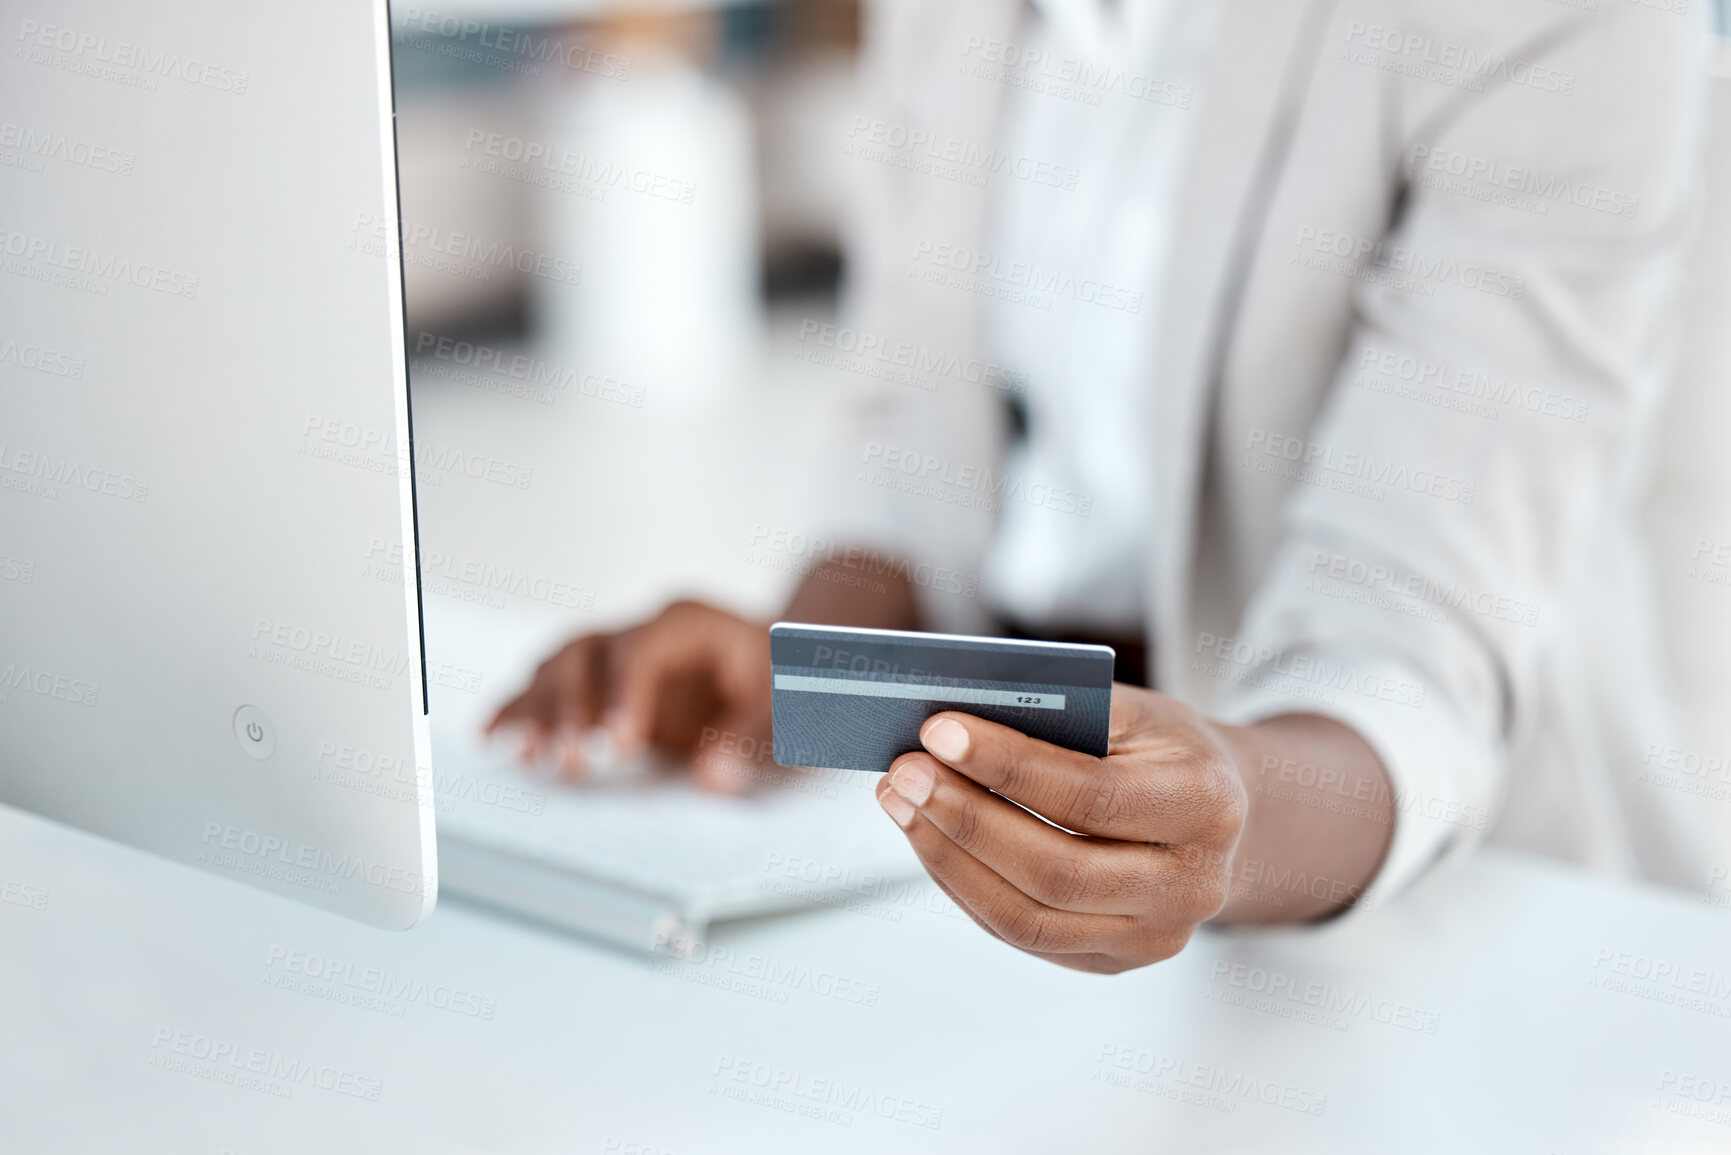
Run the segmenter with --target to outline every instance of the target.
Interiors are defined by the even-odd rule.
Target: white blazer
[[[1200,93],[1163,313],[1141,319],[1160,328],[1147,443],[1156,476],[1147,566],[1157,687],[1230,722],[1301,711],[1338,717],[1377,749],[1398,791],[1395,838],[1376,887],[1384,893],[1484,836],[1610,870],[1700,887],[1713,854],[1699,801],[1640,780],[1649,751],[1676,742],[1650,577],[1636,518],[1678,333],[1681,258],[1695,220],[1708,36],[1697,17],[1615,1],[1593,9],[1506,0],[1217,0],[1219,21]],[[825,530],[834,537],[882,546],[963,574],[976,573],[992,528],[991,485],[1007,436],[1001,392],[980,382],[982,294],[1016,287],[984,248],[991,190],[911,164],[861,163],[849,265],[849,326],[904,363],[935,367],[936,389],[910,387],[892,373],[855,384]],[[1015,0],[878,0],[869,8],[862,116],[957,147],[990,148],[1007,86],[1043,84],[1055,99],[1150,95],[1159,78],[1078,77],[1065,61],[1020,62]],[[988,618],[973,600],[931,593],[924,606],[936,629],[983,629]]]

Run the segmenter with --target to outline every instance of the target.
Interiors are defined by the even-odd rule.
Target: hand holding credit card
[[[1110,973],[1172,957],[1200,923],[1220,912],[1229,894],[1231,855],[1246,820],[1249,796],[1238,767],[1257,763],[1238,728],[1213,724],[1185,704],[1149,690],[1112,684],[1114,653],[1107,647],[779,623],[770,629],[774,757],[783,764],[880,771],[876,801],[904,833],[935,882],[977,923],[1012,946],[1073,969]]]
[[[1345,725],[1327,717],[1293,714],[1232,726],[1162,693],[1114,682],[1110,648],[781,623],[770,628],[698,603],[674,603],[653,620],[620,632],[576,638],[539,667],[531,684],[501,709],[492,726],[522,724],[531,753],[603,719],[621,742],[689,758],[698,783],[736,794],[762,780],[760,758],[792,765],[875,771],[874,799],[903,833],[930,875],[966,915],[1009,945],[1069,968],[1110,973],[1170,958],[1201,923],[1224,912],[1238,921],[1297,921],[1330,913],[1356,900],[1386,851],[1388,826],[1346,808],[1319,810],[1324,796],[1275,798],[1267,779],[1318,765],[1362,794],[1390,787],[1375,753]],[[1303,871],[1284,865],[1293,816],[1330,821]]]
[[[1099,758],[1107,753],[1115,653],[1108,647],[980,637],[778,623],[770,627],[774,758],[783,765],[884,772],[899,755],[920,749],[920,726],[935,713],[955,709],[1008,726],[1031,737]]]

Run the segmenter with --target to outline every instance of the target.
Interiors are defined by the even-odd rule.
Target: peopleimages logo
[[[1721,755],[1717,756],[1662,743],[1649,743],[1637,773],[1637,780],[1662,788],[1675,790],[1717,802],[1731,802],[1731,758]]]
[[[924,878],[891,877],[841,864],[771,850],[766,856],[758,890],[799,897],[808,902],[841,908],[886,921],[900,922],[903,909],[922,909],[928,913],[963,920],[969,918],[939,889],[929,885]]]
[[[1574,73],[1540,64],[1528,59],[1489,52],[1482,48],[1410,31],[1354,20],[1347,23],[1345,57],[1356,63],[1475,92],[1484,92],[1489,81],[1561,95],[1573,94],[1577,78]]]
[[[632,59],[574,44],[552,36],[501,26],[411,5],[400,14],[398,40],[410,46],[477,63],[490,64],[528,76],[540,76],[540,64],[550,64],[602,78],[624,81],[631,77]],[[499,56],[521,58],[522,62],[497,60]]]
[[[1472,505],[1477,485],[1470,480],[1358,451],[1343,451],[1327,444],[1251,427],[1247,434],[1244,450],[1246,464],[1288,479],[1310,483],[1382,501],[1389,490],[1412,492]]]
[[[199,277],[147,262],[141,262],[86,246],[70,245],[55,239],[13,231],[0,226],[0,254],[17,260],[4,266],[7,272],[106,296],[109,283],[121,283],[186,299],[198,297]]]
[[[15,692],[25,692],[41,697],[89,707],[97,706],[100,689],[99,683],[38,667],[12,662],[0,669],[0,703],[6,703]]]
[[[1414,292],[1423,296],[1434,296],[1436,284],[1450,285],[1516,301],[1525,298],[1525,279],[1472,261],[1420,251],[1411,247],[1346,232],[1303,225],[1296,234],[1293,261],[1307,268]]]
[[[1654,957],[1604,946],[1596,952],[1588,982],[1588,986],[1653,1002],[1662,1003],[1716,1017],[1731,1019],[1731,972],[1708,969],[1677,958]]]
[[[394,433],[332,417],[309,415],[304,421],[300,452],[319,459],[380,473],[396,473],[399,477],[408,478],[409,458]],[[416,478],[418,484],[437,485],[449,474],[525,490],[533,479],[533,467],[446,444],[417,439],[414,445],[413,463],[421,471]]]
[[[489,283],[494,272],[510,270],[551,282],[575,285],[582,281],[583,266],[562,257],[424,223],[400,222],[390,217],[363,211],[357,214],[349,247],[373,255],[396,255],[399,235],[409,263]]]
[[[1483,402],[1492,407],[1485,415],[1495,419],[1499,411],[1519,409],[1529,413],[1575,422],[1585,422],[1591,410],[1591,403],[1554,390],[1525,385],[1477,370],[1451,367],[1448,363],[1421,358],[1406,352],[1381,349],[1367,345],[1359,357],[1360,385],[1364,376],[1403,383],[1470,402]]]
[[[862,482],[951,503],[971,506],[997,512],[1005,501],[1020,501],[1039,508],[1085,517],[1091,515],[1092,495],[1053,485],[1030,483],[1009,473],[997,474],[987,468],[870,441],[864,448]]]
[[[31,343],[22,343],[10,338],[0,338],[0,365],[10,364],[52,376],[80,380],[85,376],[86,363],[84,358]]]
[[[1410,151],[1406,167],[1408,180],[1416,180],[1428,187],[1474,196],[1546,216],[1552,204],[1562,203],[1632,220],[1638,213],[1641,198],[1614,190],[1486,156],[1424,144],[1415,144]]]
[[[772,553],[792,559],[792,571],[808,576],[824,567],[837,567],[873,577],[893,576],[920,588],[973,598],[979,586],[980,576],[906,558],[795,531],[758,524],[752,531],[747,559],[764,564],[763,556]]]
[[[348,852],[338,853],[312,845],[214,821],[204,823],[202,842],[208,851],[222,851],[246,860],[309,872],[332,881],[343,880],[363,882],[369,885],[409,894],[428,894],[434,890],[434,882],[413,869],[371,860]],[[201,853],[200,860],[222,865],[235,864],[209,853]]]
[[[712,946],[677,935],[657,934],[655,944],[657,955],[645,964],[647,970],[703,985],[787,1004],[789,991],[799,991],[867,1008],[876,1007],[880,992],[879,985],[848,975],[753,952],[742,952],[732,948]],[[679,953],[679,958],[664,957],[669,950]]]
[[[920,238],[916,243],[909,275],[919,280],[1048,310],[1057,298],[1130,314],[1140,313],[1144,294],[1092,278],[1024,262],[1004,260],[994,253]]]
[[[835,1078],[818,1077],[744,1057],[721,1056],[714,1067],[712,1092],[800,1115],[848,1125],[853,1112],[937,1131],[942,1126],[943,1108],[901,1096],[889,1095]],[[839,1117],[829,1112],[844,1112]]]
[[[23,491],[52,500],[57,499],[60,487],[82,490],[124,501],[143,503],[149,499],[149,482],[123,473],[90,465],[48,452],[26,450],[0,443],[0,487]]]
[[[1538,603],[1473,589],[1457,579],[1444,581],[1430,575],[1401,569],[1397,566],[1334,554],[1322,549],[1313,549],[1308,571],[1312,578],[1310,588],[1323,593],[1336,592],[1315,579],[1321,579],[1374,592],[1382,592],[1458,612],[1472,613],[1484,618],[1532,627],[1538,624],[1541,609]]]
[[[1731,1127],[1731,1080],[1696,1073],[1680,1072],[1667,1068],[1662,1071],[1658,1086],[1658,1098],[1650,1105],[1655,1109],[1674,1115],[1698,1119]]]
[[[1102,96],[1109,95],[1181,109],[1189,109],[1196,95],[1190,86],[1102,64],[1087,58],[971,35],[964,44],[962,74],[1012,87],[1094,106],[1102,105]]]
[[[43,887],[0,877],[0,902],[37,911],[45,910],[51,898],[51,892]]]
[[[805,319],[801,324],[795,358],[871,378],[903,384],[926,391],[936,391],[939,376],[1018,394],[1027,392],[1027,376],[995,362],[969,357],[845,326]]]
[[[245,95],[250,79],[249,73],[170,52],[54,24],[24,18],[20,22],[17,40],[28,50],[50,50],[64,54],[63,59],[80,66],[64,69],[105,79],[124,79],[92,68],[102,66],[139,73],[136,86],[155,92],[158,79],[171,79],[229,94]],[[52,58],[43,53],[21,56],[36,63],[56,65]]]
[[[1215,1001],[1278,1013],[1270,1009],[1284,1003],[1309,1008],[1342,1021],[1358,1019],[1419,1034],[1436,1035],[1440,1029],[1440,1012],[1350,987],[1344,988],[1328,982],[1301,979],[1293,975],[1223,958],[1214,958],[1210,968],[1208,997]],[[1244,996],[1262,996],[1262,1000],[1228,995],[1233,990]]]
[[[422,331],[417,337],[414,351],[417,357],[431,359],[424,362],[424,371],[496,392],[526,397],[541,390],[549,399],[559,392],[641,409],[645,399],[645,388],[587,370],[509,350]]]
[[[382,1092],[382,1081],[341,1067],[293,1057],[264,1048],[243,1046],[230,1041],[164,1026],[156,1029],[150,1066],[224,1083],[234,1083],[287,1098],[295,1086],[305,1086],[341,1095],[377,1102]]]
[[[272,646],[394,676],[404,673],[409,665],[408,654],[398,650],[387,650],[375,644],[328,631],[270,618],[260,617],[255,619],[250,638],[255,644]]]
[[[135,154],[78,137],[18,124],[10,121],[0,121],[0,149],[14,150],[36,161],[51,160],[120,175],[131,175],[136,162]]]
[[[1357,670],[1343,663],[1309,654],[1286,652],[1203,631],[1196,636],[1193,670],[1251,686],[1263,686],[1277,690],[1339,690],[1399,705],[1422,709],[1427,692],[1424,686],[1395,677]]]
[[[983,187],[990,177],[1002,175],[1066,191],[1075,190],[1080,174],[1078,169],[1053,162],[907,126],[886,120],[855,116],[850,131],[846,155]]]
[[[1096,1062],[1095,1081],[1158,1094],[1157,1083],[1165,1082],[1210,1093],[1194,1100],[1195,1104],[1233,1112],[1238,1102],[1251,1102],[1320,1117],[1326,1110],[1327,1094],[1224,1067],[1129,1045],[1102,1043]]]
[[[342,959],[272,944],[267,951],[265,967],[281,987],[344,1002],[340,995],[373,996],[399,1004],[417,1004],[464,1017],[492,1021],[496,1014],[497,998],[448,984],[433,983],[376,966],[364,966]]]
[[[498,175],[524,183],[541,184],[546,177],[570,178],[577,183],[567,188],[554,180],[547,187],[582,192],[594,199],[603,199],[608,188],[618,188],[659,200],[683,204],[693,204],[696,183],[545,143],[475,127],[466,134],[465,152],[480,152],[482,160],[465,159],[461,167],[486,174]],[[518,171],[501,167],[499,161],[523,165]]]

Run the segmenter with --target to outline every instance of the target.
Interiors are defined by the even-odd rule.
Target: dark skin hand
[[[691,763],[697,784],[722,793],[742,793],[774,767],[764,758],[771,733],[768,633],[765,627],[700,602],[675,602],[649,621],[625,631],[577,637],[541,664],[528,687],[498,711],[485,729],[489,735],[503,728],[521,729],[523,761],[550,760],[568,780],[580,780],[587,770],[576,738],[584,730],[605,724],[619,749],[628,753],[650,748]],[[841,566],[823,566],[805,580],[783,616],[787,619],[877,628],[918,628],[913,590],[904,580],[879,583],[882,593],[834,578],[847,575]]]
[[[1293,714],[1245,726],[1227,726],[1155,691],[1115,685],[1109,752],[1097,760],[957,711],[935,715],[921,730],[924,750],[899,757],[877,786],[877,797],[939,885],[987,932],[1024,951],[1074,969],[1112,973],[1172,957],[1202,922],[1293,923],[1325,917],[1349,906],[1376,875],[1392,835],[1393,801],[1386,773],[1374,752],[1351,728],[1322,716]],[[570,777],[585,770],[571,739],[583,728],[605,723],[626,750],[650,747],[691,760],[697,782],[711,789],[738,793],[760,777],[771,729],[767,627],[698,603],[682,601],[629,631],[580,637],[542,664],[528,688],[499,712],[488,728],[523,727],[526,757],[556,756]],[[805,579],[785,618],[873,628],[919,628],[911,586],[891,580],[882,594],[863,591],[820,568]]]
[[[987,932],[1034,956],[1079,970],[1114,973],[1172,957],[1204,921],[1300,922],[1337,911],[1364,887],[1384,853],[1388,827],[1271,801],[1244,772],[1274,749],[1299,747],[1350,759],[1361,742],[1344,725],[1314,716],[1288,716],[1250,727],[1224,727],[1163,694],[1115,684],[1108,755],[1101,759],[1042,743],[1007,727],[954,711],[936,715],[921,729],[924,750],[899,757],[876,790],[880,803],[903,830],[934,880]],[[1286,881],[1271,892],[1234,883],[1267,877],[1263,863],[1278,863],[1271,874]],[[1295,888],[1291,879],[1301,871],[1306,884]]]
[[[567,779],[578,780],[587,772],[576,738],[586,729],[605,724],[620,750],[628,754],[651,748],[676,758],[690,760],[697,783],[720,793],[740,793],[750,788],[752,764],[723,752],[723,744],[738,749],[741,736],[756,744],[770,736],[769,636],[766,628],[701,603],[679,601],[646,623],[617,633],[584,635],[567,644],[538,667],[529,687],[502,708],[485,728],[489,735],[506,726],[522,727],[524,761],[553,760]]]

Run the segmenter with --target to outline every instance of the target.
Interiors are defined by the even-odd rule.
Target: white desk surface
[[[2,807],[0,814],[0,1151],[69,1152],[913,1152],[1320,1151],[1699,1152],[1731,1150],[1731,915],[1683,895],[1590,880],[1536,860],[1489,852],[1360,921],[1318,931],[1200,935],[1177,960],[1114,978],[1075,974],[1020,955],[986,937],[929,888],[845,909],[739,925],[718,935],[704,964],[656,964],[452,901],[406,935],[375,931]],[[1232,1004],[1272,975],[1334,1011],[1279,994],[1264,1008]],[[351,984],[309,989],[292,985],[335,960],[348,965]],[[384,982],[408,988],[363,1007],[328,995]],[[263,1089],[210,1078],[251,1064],[278,1072]],[[175,1054],[221,1045],[239,1066]],[[319,1086],[338,1077],[371,1100]]]

